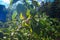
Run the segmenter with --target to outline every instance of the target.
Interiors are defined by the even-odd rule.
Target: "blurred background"
[[[0,29],[1,27],[0,32],[0,36],[1,34],[0,39],[3,40],[60,40],[60,0],[0,0]]]

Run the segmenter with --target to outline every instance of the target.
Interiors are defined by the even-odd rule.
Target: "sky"
[[[8,8],[10,4],[10,0],[0,0],[0,5],[5,5],[6,8]],[[41,2],[42,1],[46,2],[46,0],[37,0],[40,4]],[[51,0],[49,1],[53,2],[55,0]],[[50,0],[47,0],[48,1]]]
[[[0,0],[0,5],[5,5],[7,9],[8,5],[9,7],[10,1],[11,0]]]

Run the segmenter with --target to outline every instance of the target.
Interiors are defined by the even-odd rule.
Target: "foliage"
[[[14,20],[16,18],[17,14],[17,12],[15,10],[12,15],[12,20]]]
[[[42,14],[42,15],[40,15],[41,17],[38,17],[38,14],[36,14],[36,16],[33,17],[31,14],[29,14],[29,11],[27,12],[28,14],[26,14],[28,16],[27,19],[22,19],[20,18],[20,20],[22,20],[21,23],[19,21],[17,26],[17,21],[16,22],[14,20],[15,24],[14,23],[12,23],[13,25],[9,25],[9,24],[8,25],[9,25],[9,28],[3,28],[3,29],[0,29],[0,31],[3,33],[4,36],[3,36],[3,40],[55,40],[55,39],[60,36],[60,34],[59,34],[59,28],[60,28],[60,25],[57,25],[56,23],[54,24],[53,22],[58,22],[58,24],[60,24],[56,18],[53,19],[52,18],[48,18],[48,16],[45,15],[45,13]],[[22,17],[22,13],[21,13],[20,17]],[[30,15],[31,15],[31,17],[29,18]],[[52,21],[54,21],[52,22]],[[13,16],[13,15],[12,16]],[[13,18],[14,19],[14,18]],[[29,18],[29,19],[28,18]],[[13,20],[12,20],[13,21]]]
[[[18,17],[19,19],[18,21],[16,17],[17,17],[17,13],[15,10],[12,15],[12,20],[5,23],[8,25],[8,28],[1,28],[0,31],[0,35],[3,35],[1,36],[0,37],[0,39],[3,40],[56,40],[59,36],[60,38],[60,23],[58,19],[59,18],[50,18],[50,17],[46,15],[46,12],[40,13],[42,11],[36,11],[36,9],[31,9],[33,10],[27,9],[26,14],[26,18],[24,17],[22,13],[20,13]],[[30,12],[33,11],[33,14]]]

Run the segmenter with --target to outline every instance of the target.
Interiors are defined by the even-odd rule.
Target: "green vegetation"
[[[18,14],[16,11],[14,11],[12,16],[12,20],[5,23],[4,22],[5,26],[8,26],[8,28],[0,28],[0,35],[2,34],[2,36],[0,36],[0,39],[1,40],[59,40],[60,34],[60,23],[58,18],[51,18],[45,14],[47,13],[45,12],[40,11],[40,10],[36,12],[36,9],[28,9],[27,7],[26,16],[25,18],[23,15],[23,13],[20,13],[18,17],[19,19],[16,18]],[[37,6],[36,4],[35,8]],[[34,11],[33,12],[33,13],[30,12]],[[29,5],[29,4],[28,3],[28,5]],[[38,6],[39,6],[39,5],[38,4]],[[35,13],[34,14],[34,12],[35,12]]]

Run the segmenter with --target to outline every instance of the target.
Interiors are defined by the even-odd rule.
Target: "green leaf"
[[[29,20],[31,16],[30,11],[31,10],[27,9],[26,15]]]
[[[23,20],[24,18],[23,14],[21,12],[20,14],[20,19]]]
[[[12,15],[12,20],[16,20],[15,19],[17,15],[17,12],[15,10]]]
[[[10,0],[10,6],[12,4],[13,0]]]

